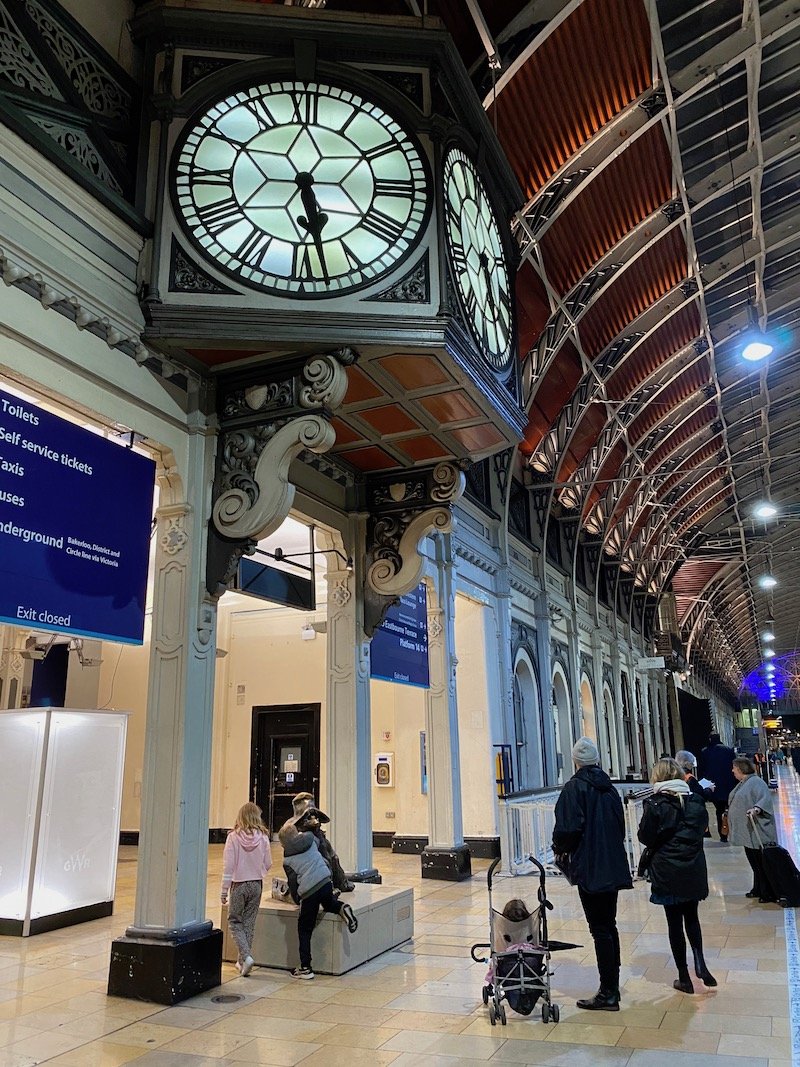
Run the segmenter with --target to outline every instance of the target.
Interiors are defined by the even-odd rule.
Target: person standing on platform
[[[620,944],[616,921],[618,890],[633,888],[625,842],[625,819],[621,797],[608,776],[599,766],[600,759],[597,747],[591,739],[582,736],[571,750],[576,772],[563,787],[556,804],[553,848],[556,853],[568,855],[569,879],[578,889],[580,900],[593,938],[601,986],[595,997],[577,1000],[577,1007],[588,1010],[619,1011],[620,1002]]]
[[[231,935],[237,946],[237,968],[243,977],[249,975],[254,965],[252,946],[256,920],[262,895],[263,879],[272,864],[269,834],[262,821],[262,811],[254,803],[248,802],[241,807],[237,815],[234,828],[228,833],[223,854],[223,875],[220,900],[224,904],[229,902],[228,921]]]
[[[719,733],[712,733],[709,737],[709,743],[700,754],[700,768],[701,776],[715,783],[715,789],[712,802],[716,811],[718,833],[721,842],[728,842],[727,834],[723,833],[723,815],[727,809],[729,794],[737,783],[732,771],[732,765],[736,754],[734,750],[722,744]]]
[[[639,869],[649,870],[651,885],[651,902],[663,906],[667,920],[670,945],[678,971],[678,977],[673,984],[675,989],[688,994],[695,993],[687,965],[685,932],[693,952],[695,974],[709,988],[717,985],[704,960],[701,928],[698,916],[698,903],[708,897],[707,869],[702,839],[709,823],[703,795],[692,791],[678,762],[668,758],[659,760],[653,768],[650,779],[654,795],[646,801],[637,837],[647,847]]]
[[[777,840],[772,794],[769,788],[756,772],[755,764],[748,758],[740,757],[733,760],[733,773],[738,783],[730,793],[728,813],[731,844],[743,845],[746,858],[753,872],[753,886],[745,896],[758,899],[760,903],[772,903],[776,901],[777,895],[764,869],[761,846],[765,843],[774,844]],[[756,829],[752,827],[751,818],[756,819]]]

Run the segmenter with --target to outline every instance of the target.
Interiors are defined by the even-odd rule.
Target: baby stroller
[[[565,948],[580,947],[560,942],[555,946],[548,941],[547,913],[553,906],[546,896],[544,867],[531,855],[530,860],[540,873],[536,904],[531,905],[518,898],[509,902],[501,912],[492,907],[492,876],[501,860],[497,858],[487,872],[490,943],[472,945],[471,955],[474,962],[487,962],[487,956],[478,954],[490,950],[490,968],[482,989],[483,1003],[489,1005],[489,1018],[493,1027],[500,1018],[502,1026],[507,1024],[504,1001],[517,1013],[528,1017],[540,999],[542,1022],[559,1022],[560,1008],[552,1002],[550,984],[550,956],[552,947]]]

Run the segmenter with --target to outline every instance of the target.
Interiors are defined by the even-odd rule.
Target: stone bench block
[[[393,889],[389,886],[358,883],[352,893],[343,894],[341,899],[351,905],[359,921],[357,933],[350,934],[345,923],[335,915],[321,912],[312,939],[313,970],[322,974],[340,975],[411,939],[413,935],[413,889]],[[252,953],[256,965],[281,969],[292,969],[299,966],[297,928],[299,908],[295,905],[276,901],[264,895],[256,922]],[[225,933],[223,959],[228,962],[235,961],[237,956],[236,946],[228,930],[227,906],[222,906],[221,926]]]

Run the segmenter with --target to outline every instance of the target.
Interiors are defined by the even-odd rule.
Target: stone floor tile
[[[548,1067],[627,1067],[631,1054],[631,1049],[600,1046],[590,1047],[549,1041],[544,1042],[536,1041],[507,1041],[493,1056],[490,1063],[515,1063]],[[669,1067],[663,1063],[657,1067]]]
[[[616,1045],[625,1028],[619,1025],[606,1025],[587,1022],[569,1022],[560,1023],[544,1037],[545,1042],[552,1040],[559,1043],[582,1044],[604,1046],[612,1046]]]
[[[400,1054],[390,1050],[337,1047],[330,1046],[321,1048],[302,1061],[303,1067],[381,1067],[395,1062]]]
[[[143,1049],[138,1046],[128,1046],[105,1040],[99,1040],[84,1044],[71,1051],[46,1061],[49,1067],[108,1067],[118,1067],[138,1060],[145,1054]]]

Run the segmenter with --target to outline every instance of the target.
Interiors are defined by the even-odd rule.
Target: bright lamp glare
[[[764,575],[759,580],[760,586],[764,589],[771,589],[777,587],[777,579],[771,575]]]
[[[755,340],[747,343],[742,350],[741,354],[743,359],[753,362],[757,362],[769,356],[773,351],[773,345],[763,340]]]
[[[772,649],[765,649],[764,654],[765,658],[769,659],[774,657],[775,653]]]
[[[775,637],[774,632],[767,630],[762,633],[762,640],[765,642],[770,642],[774,641]]]
[[[778,514],[778,510],[776,506],[770,502],[761,502],[755,506],[753,513],[757,519],[766,520],[772,519]]]

